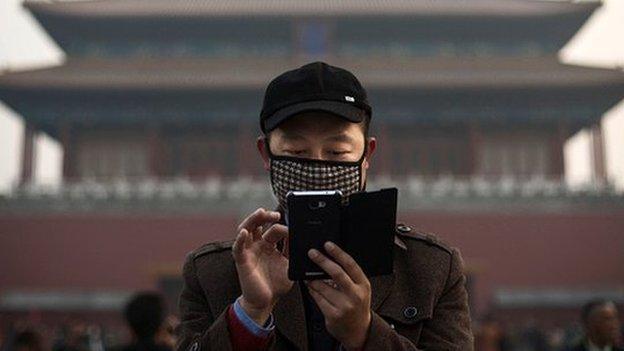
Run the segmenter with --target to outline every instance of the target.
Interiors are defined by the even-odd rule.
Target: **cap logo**
[[[353,102],[355,101],[354,97],[350,96],[346,96],[344,97],[346,101]]]

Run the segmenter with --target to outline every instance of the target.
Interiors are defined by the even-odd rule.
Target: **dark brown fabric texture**
[[[372,321],[364,350],[473,350],[473,344],[462,260],[459,251],[442,243],[433,235],[416,232],[404,225],[397,232],[397,243],[395,247],[394,274],[370,278],[372,289]],[[241,294],[236,271],[230,248],[231,242],[204,245],[188,255],[184,267],[184,285],[179,302],[181,318],[179,350],[231,350],[225,313],[228,307]],[[301,292],[298,284],[294,284],[290,292],[280,299],[273,312],[276,326],[276,334],[269,350],[307,350],[308,345],[306,324]]]

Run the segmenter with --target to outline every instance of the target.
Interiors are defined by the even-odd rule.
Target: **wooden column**
[[[477,176],[479,164],[480,151],[482,146],[482,133],[480,127],[477,122],[471,121],[468,126],[468,163],[467,172],[468,177],[473,177]]]
[[[235,146],[238,151],[237,166],[236,168],[238,173],[237,177],[248,177],[253,176],[253,168],[254,162],[259,162],[254,158],[255,154],[255,139],[252,133],[250,124],[241,120],[239,123],[238,130],[237,141],[236,145],[230,145],[228,147]]]
[[[564,146],[566,141],[567,135],[567,128],[566,124],[561,121],[558,121],[555,131],[555,135],[553,139],[551,155],[552,155],[550,168],[550,172],[552,176],[558,180],[563,180],[565,170],[564,163]]]
[[[36,156],[35,153],[35,146],[34,141],[36,134],[34,127],[30,123],[26,122],[24,126],[21,161],[20,185],[25,185],[31,182],[33,177],[35,161]]]
[[[63,182],[67,182],[72,180],[75,178],[76,174],[74,162],[74,156],[76,152],[73,148],[73,134],[71,126],[68,122],[61,122],[58,128],[59,130],[59,140],[61,144],[63,151],[63,162],[62,166]]]
[[[160,179],[165,176],[165,149],[160,126],[156,125],[149,125],[147,133],[147,138],[148,168],[149,174],[148,176]]]
[[[601,125],[599,120],[591,128],[591,149],[593,176],[593,181],[595,182],[604,184],[607,180],[606,167],[606,163],[604,149],[604,143],[602,130]]]

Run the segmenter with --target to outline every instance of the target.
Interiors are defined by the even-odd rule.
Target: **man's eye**
[[[304,153],[306,151],[302,150],[285,150],[285,153],[295,155],[300,155]]]
[[[349,153],[349,151],[339,151],[335,150],[330,152],[332,153],[330,154],[335,155],[344,155]]]

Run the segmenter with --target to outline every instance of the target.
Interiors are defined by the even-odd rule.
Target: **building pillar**
[[[165,177],[165,150],[162,138],[161,128],[156,125],[149,125],[147,132],[147,146],[148,172],[147,176],[159,179]]]
[[[590,131],[591,137],[591,152],[592,168],[593,182],[600,184],[604,184],[607,182],[606,165],[603,135],[600,120],[592,126]]]
[[[473,178],[477,176],[479,171],[479,157],[483,139],[481,130],[477,122],[471,121],[468,126],[468,157],[467,174],[469,178]]]
[[[567,129],[567,125],[561,121],[558,121],[555,132],[555,136],[553,139],[551,155],[552,155],[551,163],[550,168],[550,173],[555,179],[563,181],[564,177],[565,170],[564,161],[564,147],[567,137],[568,133]]]
[[[238,130],[237,143],[236,147],[238,151],[238,163],[236,167],[238,173],[237,177],[248,177],[253,176],[252,168],[253,162],[256,160],[251,156],[254,156],[254,152],[255,140],[252,133],[250,124],[241,120],[239,123]]]
[[[67,182],[73,180],[76,176],[74,164],[74,157],[75,151],[72,146],[73,142],[72,131],[71,125],[67,122],[64,122],[59,125],[59,140],[63,150],[63,157],[62,172],[63,182]]]
[[[20,185],[25,185],[31,182],[33,177],[35,162],[36,158],[35,141],[36,132],[34,128],[30,123],[26,122],[24,126],[21,161]]]

